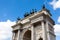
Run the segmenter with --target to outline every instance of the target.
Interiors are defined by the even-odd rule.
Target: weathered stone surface
[[[57,40],[55,38],[54,29],[53,25],[55,24],[53,20],[51,18],[49,14],[46,10],[43,10],[39,12],[36,12],[36,14],[31,15],[17,22],[16,25],[12,26],[13,30],[13,33],[12,40]]]

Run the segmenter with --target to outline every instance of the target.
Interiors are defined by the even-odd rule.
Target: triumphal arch
[[[12,36],[12,40],[55,40],[55,38],[54,27],[53,27],[55,23],[54,22],[52,18],[50,17],[52,16],[49,10],[47,10],[44,6],[41,11],[33,12],[35,11],[31,12],[32,13],[28,15],[27,13],[23,19],[18,19],[18,20],[15,25],[12,26],[13,30],[12,31],[13,35]]]

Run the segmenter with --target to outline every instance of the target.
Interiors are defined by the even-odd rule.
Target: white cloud
[[[9,37],[11,40],[12,35],[12,31],[11,33],[12,29],[11,26],[15,24],[15,21],[13,22],[9,20],[5,21],[7,22],[0,22],[0,40],[7,40]]]
[[[54,29],[56,36],[60,36],[60,24],[57,24],[53,27],[56,29]]]
[[[58,18],[58,23],[60,23],[60,15]]]
[[[12,34],[12,30],[11,26],[15,24],[15,21],[13,22],[9,20],[5,21],[7,22],[0,22],[0,40],[7,40],[9,37],[11,40]],[[60,24],[57,24],[54,26],[55,30],[55,34],[58,36],[60,36]]]
[[[60,24],[57,24],[55,25],[54,26],[55,29],[54,29],[56,36],[60,36]],[[60,17],[59,15],[57,22],[58,20],[58,23],[60,23]]]
[[[49,3],[53,6],[54,10],[57,10],[55,9],[60,8],[60,0],[56,1],[57,0],[53,0],[53,1]]]

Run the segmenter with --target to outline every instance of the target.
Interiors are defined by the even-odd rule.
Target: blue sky
[[[52,18],[55,22],[56,25],[54,26],[56,31],[56,35],[57,35],[56,37],[56,40],[60,40],[60,32],[57,30],[59,28],[60,29],[59,25],[60,26],[60,4],[59,4],[60,3],[60,0],[0,0],[0,28],[2,28],[2,29],[0,29],[0,31],[2,30],[4,32],[0,33],[0,34],[2,34],[1,37],[2,35],[4,36],[6,36],[6,35],[3,35],[6,31],[3,30],[4,27],[5,27],[5,30],[7,29],[10,29],[9,31],[11,31],[11,29],[10,28],[12,27],[8,27],[6,26],[8,24],[9,26],[11,26],[12,24],[15,24],[15,21],[17,20],[17,17],[24,18],[24,14],[25,12],[30,12],[31,11],[31,9],[37,9],[37,11],[40,11],[42,9],[43,4],[45,4],[46,8],[49,9],[52,15]],[[6,38],[5,37],[3,37],[0,40],[5,40],[6,39],[6,40],[10,39],[10,36],[12,33],[10,34],[7,33],[8,35],[7,36],[9,35],[9,38],[7,37]],[[5,26],[1,27],[2,25],[6,24]],[[1,25],[1,24],[3,24]],[[58,26],[58,27],[57,27]],[[3,34],[2,33],[3,33]],[[58,35],[59,35],[59,36]],[[5,39],[4,39],[5,38]]]
[[[54,16],[59,16],[60,14],[59,14],[59,11],[60,9],[56,10],[53,9],[53,7],[51,5],[49,5],[49,2],[51,2],[52,0],[47,0],[47,1],[43,0],[41,1],[41,0],[0,0],[0,21],[6,21],[7,19],[9,19],[13,21],[16,20],[16,18],[19,16],[20,17],[23,18],[23,16],[25,12],[29,12],[31,9],[35,9],[36,8],[38,11],[42,9],[42,6],[43,6],[44,2],[47,2],[45,4],[47,9],[49,9],[51,11],[51,14],[54,15],[52,16],[54,18]],[[57,19],[57,17],[56,18],[55,20]],[[55,11],[57,11],[55,12]],[[58,14],[56,15],[56,14]]]
[[[9,19],[13,21],[16,20],[16,19],[18,16],[22,18],[25,12],[29,12],[31,9],[35,9],[35,7],[38,11],[39,10],[42,8],[43,4],[45,1],[46,0],[41,0],[43,1],[39,0],[38,1],[36,0],[0,0],[0,18],[1,20],[0,21],[7,21],[5,20]],[[8,17],[7,18],[7,16],[8,16]]]

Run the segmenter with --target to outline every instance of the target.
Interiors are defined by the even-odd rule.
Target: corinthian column
[[[34,40],[34,28],[32,24],[31,29],[31,40]]]
[[[43,40],[47,40],[46,37],[46,28],[43,21],[41,23],[43,35]]]
[[[48,26],[49,27],[48,25],[48,21],[46,22],[47,32],[48,32],[47,35],[47,39],[50,40],[52,39],[50,39],[49,30]]]
[[[12,36],[12,40],[15,40],[15,33],[13,31]]]
[[[20,40],[20,30],[18,30],[18,35],[17,40]]]

